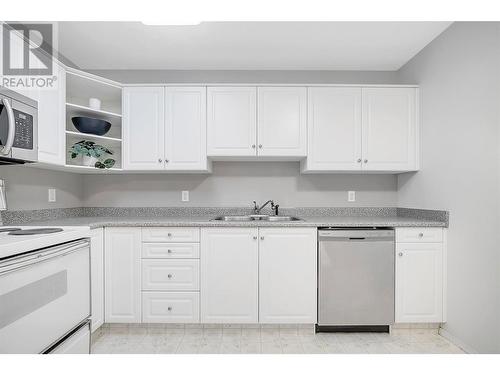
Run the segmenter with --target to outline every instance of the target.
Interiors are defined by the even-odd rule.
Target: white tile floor
[[[289,327],[253,328],[232,326],[219,326],[205,325],[204,328],[193,326],[182,327],[174,326],[113,325],[103,328],[99,337],[95,339],[91,349],[93,354],[219,354],[273,354],[277,353],[292,354],[439,354],[464,354],[460,349],[437,334],[435,330],[423,329],[397,329],[390,334],[376,333],[321,333],[315,334],[311,328]]]

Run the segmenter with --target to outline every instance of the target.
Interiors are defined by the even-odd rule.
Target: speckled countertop
[[[65,218],[53,220],[39,221],[30,222],[29,225],[52,226],[87,226],[91,228],[108,227],[148,227],[159,226],[182,227],[330,227],[349,227],[372,226],[401,227],[446,227],[446,222],[424,219],[392,216],[301,216],[302,221],[284,222],[251,221],[237,222],[212,221],[213,216],[209,217],[196,216],[170,217],[159,217],[155,216],[149,217],[85,217]]]

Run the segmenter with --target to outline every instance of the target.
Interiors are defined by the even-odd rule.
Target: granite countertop
[[[126,217],[118,216],[79,216],[81,217],[54,219],[56,220],[33,221],[28,225],[51,226],[87,226],[91,228],[108,227],[148,227],[159,226],[182,227],[330,227],[328,226],[343,227],[375,226],[398,227],[446,227],[447,223],[443,221],[395,216],[300,216],[303,221],[283,222],[251,221],[237,222],[212,221],[213,216],[174,216],[170,217],[149,216],[130,216]]]

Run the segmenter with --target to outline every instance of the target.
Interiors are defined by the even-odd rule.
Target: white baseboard
[[[453,344],[457,346],[466,353],[471,354],[478,354],[478,352],[477,351],[461,341],[444,328],[440,328],[439,330],[439,334],[445,338]]]

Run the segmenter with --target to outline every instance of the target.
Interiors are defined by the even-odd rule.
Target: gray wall
[[[397,201],[397,183],[396,176],[388,175],[304,175],[299,173],[299,162],[214,162],[212,175],[158,174],[114,175],[84,175],[83,203],[87,206],[249,206],[253,200],[262,201],[273,199],[283,207],[308,206],[395,206]],[[181,202],[181,190],[190,190],[190,202]],[[347,201],[347,190],[355,190],[357,200],[353,203]]]
[[[80,207],[82,203],[83,190],[82,186],[83,178],[81,175],[58,171],[53,171],[40,169],[26,166],[5,165],[7,166],[0,166],[0,178],[6,180],[6,191],[8,207],[9,210],[27,210],[51,208],[61,208]],[[53,203],[48,202],[48,188],[56,188],[56,195],[57,201]]]
[[[235,83],[252,83],[256,84],[261,83],[312,83],[357,84],[387,84],[394,83],[396,79],[396,73],[389,71],[297,71],[289,70],[285,71],[275,70],[250,71],[240,70],[227,71],[221,70],[113,70],[90,70],[91,73],[114,80],[125,83]]]
[[[447,332],[473,350],[480,352],[500,352],[500,313],[499,202],[499,170],[500,44],[498,23],[455,23],[400,70],[402,82],[420,83],[422,98],[422,169],[417,174],[401,174],[398,179],[398,202],[400,206],[422,208],[445,209],[450,211],[450,223],[448,243],[448,322],[445,327]]]

